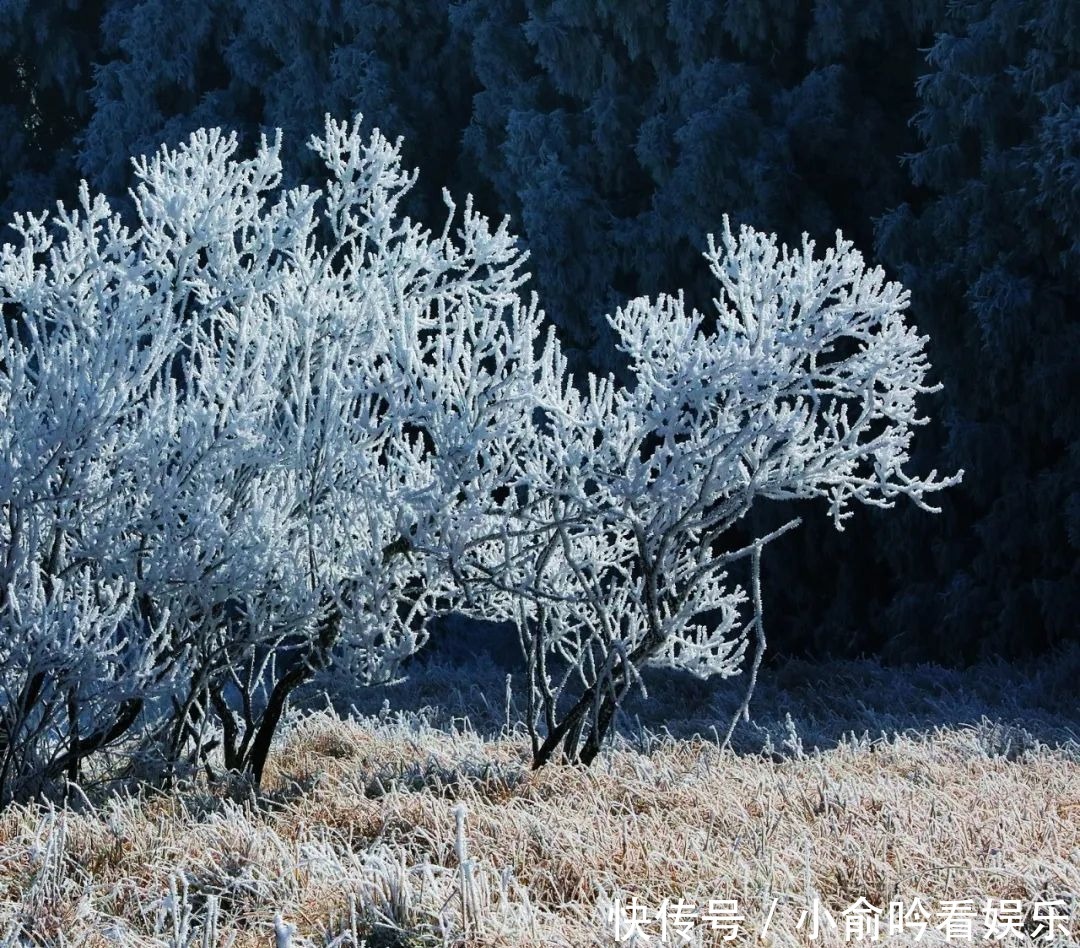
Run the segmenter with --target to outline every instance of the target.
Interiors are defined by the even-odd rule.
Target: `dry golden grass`
[[[989,756],[970,730],[939,730],[927,736],[845,742],[830,751],[781,760],[736,755],[699,739],[661,741],[644,755],[625,746],[609,751],[590,771],[551,767],[532,773],[521,736],[491,739],[316,714],[298,720],[276,749],[263,800],[198,787],[167,795],[116,798],[67,810],[15,807],[0,815],[0,930],[9,944],[274,945],[274,914],[297,929],[291,944],[427,945],[613,945],[610,908],[633,897],[655,909],[663,899],[682,899],[704,910],[710,899],[735,899],[745,920],[735,944],[816,945],[845,943],[840,912],[861,897],[876,905],[919,897],[931,908],[948,899],[974,899],[1066,900],[1074,912],[1080,892],[1080,770],[1075,752],[1038,747],[1013,757]],[[836,916],[841,931],[797,929],[797,920],[816,898]],[[686,944],[722,944],[721,934],[698,922]],[[455,818],[463,804],[465,866],[455,848]],[[911,932],[878,943],[914,944]],[[936,943],[933,930],[920,943]]]

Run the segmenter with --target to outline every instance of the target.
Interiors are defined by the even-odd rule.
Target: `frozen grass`
[[[532,773],[512,702],[507,716],[503,672],[492,665],[415,667],[411,688],[356,695],[358,715],[346,721],[330,710],[298,714],[273,753],[265,795],[257,801],[241,788],[190,786],[167,795],[147,792],[87,800],[77,794],[70,809],[13,808],[0,815],[0,945],[348,945],[612,945],[610,910],[635,896],[646,907],[681,898],[703,909],[711,899],[737,899],[746,935],[729,944],[750,944],[776,903],[765,945],[855,944],[827,927],[814,938],[796,920],[816,899],[836,916],[859,897],[877,905],[919,897],[932,909],[947,899],[1063,900],[1075,917],[1080,897],[1080,753],[1066,703],[1070,655],[1018,677],[1006,668],[888,670],[872,662],[781,665],[763,676],[752,725],[740,724],[735,750],[719,751],[709,726],[725,725],[739,698],[732,687],[692,690],[662,675],[651,682],[660,710],[631,709],[616,745],[588,771],[551,767]],[[722,944],[719,934],[698,923],[685,944]],[[971,943],[929,932],[919,944]],[[370,711],[393,694],[404,711]],[[669,734],[656,726],[665,702],[672,715]],[[913,944],[910,933],[878,944]]]

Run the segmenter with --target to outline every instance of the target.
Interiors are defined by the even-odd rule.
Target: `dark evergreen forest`
[[[315,170],[301,145],[329,113],[345,118],[359,112],[390,136],[404,136],[406,160],[422,169],[410,212],[438,219],[442,188],[475,194],[479,209],[497,219],[507,212],[532,257],[533,285],[580,370],[620,370],[602,316],[628,297],[684,288],[699,308],[710,306],[710,280],[700,254],[724,214],[797,243],[803,231],[826,245],[837,228],[912,290],[912,319],[930,338],[930,359],[945,388],[926,409],[935,420],[916,440],[917,471],[966,469],[965,482],[942,497],[943,513],[862,511],[838,534],[823,510],[808,509],[806,527],[778,541],[765,562],[766,615],[773,650],[953,662],[1036,655],[1080,636],[1080,508],[1076,354],[1080,346],[1080,3],[1068,0],[480,0],[0,0],[0,219],[72,198],[80,178],[122,202],[130,179],[130,157],[178,142],[200,125],[237,129],[249,144],[275,126],[286,131],[287,167]]]

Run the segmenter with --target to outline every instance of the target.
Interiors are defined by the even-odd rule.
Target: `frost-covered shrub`
[[[518,302],[520,254],[505,224],[494,230],[468,206],[435,235],[395,211],[417,176],[400,167],[399,145],[328,119],[324,136],[310,142],[330,174],[324,191],[280,189],[279,141],[263,141],[252,158],[238,159],[236,137],[200,130],[186,145],[135,161],[137,227],[127,228],[105,200],[82,189],[78,208],[16,219],[20,241],[0,253],[0,536],[0,801],[36,791],[63,774],[75,778],[86,754],[137,736],[137,750],[161,762],[198,761],[218,741],[227,766],[260,776],[269,742],[292,689],[335,659],[365,679],[383,676],[423,642],[425,617],[453,602],[450,579],[412,551],[414,544],[462,544],[507,467],[486,460],[511,447],[523,416],[540,314]]]
[[[764,647],[759,566],[763,545],[799,523],[796,518],[747,544],[732,543],[732,530],[756,501],[823,498],[838,529],[856,502],[887,508],[903,495],[929,511],[924,495],[960,479],[912,476],[904,470],[913,428],[923,422],[916,409],[917,396],[937,389],[927,383],[926,339],[902,319],[909,295],[841,239],[819,259],[810,240],[794,251],[749,227],[733,235],[726,222],[720,241],[705,255],[720,291],[713,330],[677,296],[635,300],[609,318],[633,377],[627,388],[590,375],[584,393],[568,383],[564,364],[554,348],[545,353],[534,418],[535,432],[521,461],[520,502],[509,522],[467,571],[507,616],[517,618],[528,662],[529,714],[537,767],[561,747],[565,759],[587,763],[595,757],[618,707],[646,663],[681,668],[701,677],[739,673],[751,638]],[[728,573],[739,560],[749,562],[749,592]]]
[[[495,229],[467,203],[456,230],[454,204],[439,234],[397,214],[417,176],[401,169],[399,145],[327,119],[325,134],[309,143],[330,173],[324,190],[282,189],[278,140],[239,160],[235,136],[200,130],[185,146],[135,161],[134,230],[83,186],[78,210],[15,219],[21,242],[0,251],[0,418],[0,801],[45,790],[61,776],[78,779],[84,758],[118,748],[160,765],[208,763],[218,747],[225,766],[260,778],[271,740],[293,690],[322,670],[369,680],[385,676],[424,642],[426,619],[454,607],[518,624],[526,657],[534,759],[593,760],[642,664],[671,665],[703,677],[738,673],[752,633],[764,647],[759,567],[762,548],[797,519],[747,544],[732,543],[732,530],[757,500],[825,499],[839,528],[852,501],[889,507],[901,495],[925,507],[924,494],[956,481],[905,473],[918,395],[929,391],[923,338],[902,320],[908,295],[841,240],[819,260],[810,241],[794,252],[753,230],[725,231],[706,256],[722,290],[713,330],[678,297],[633,301],[609,319],[634,381],[626,388],[592,375],[579,391],[552,334],[541,340],[542,313],[519,296],[524,258],[504,223]],[[740,560],[751,564],[749,593],[727,573]]]

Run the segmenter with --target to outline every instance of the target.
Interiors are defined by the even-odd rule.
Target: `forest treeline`
[[[532,283],[578,369],[620,369],[604,314],[631,297],[686,287],[690,303],[709,308],[711,292],[700,254],[724,214],[797,245],[803,232],[827,245],[837,227],[912,291],[912,320],[930,337],[929,358],[945,388],[915,440],[915,470],[967,471],[963,484],[947,492],[937,518],[903,507],[887,513],[861,511],[839,535],[823,511],[808,510],[804,530],[780,538],[764,567],[769,644],[785,652],[878,653],[891,660],[972,661],[987,654],[1033,655],[1078,636],[1080,511],[1075,355],[1080,348],[1080,6],[1070,0],[734,0],[704,4],[683,0],[380,0],[244,0],[0,0],[0,219],[73,198],[80,177],[122,203],[132,179],[130,159],[210,125],[237,131],[250,148],[270,128],[284,129],[286,167],[317,170],[302,145],[328,114],[360,113],[391,137],[403,136],[405,163],[424,169],[408,210],[423,218],[440,219],[442,189],[476,195],[476,209],[497,219],[507,212],[531,255]],[[766,509],[751,526],[769,526]]]

